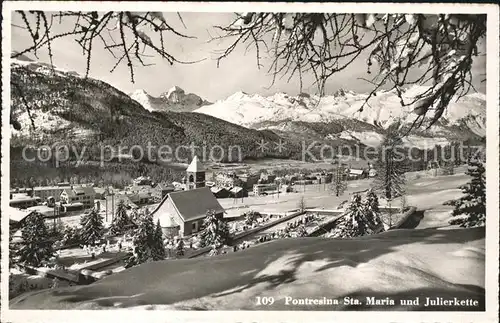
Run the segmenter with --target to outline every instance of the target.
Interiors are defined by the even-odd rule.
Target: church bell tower
[[[205,170],[202,164],[199,160],[195,155],[192,161],[186,170],[186,190],[194,189],[198,188],[205,187]]]

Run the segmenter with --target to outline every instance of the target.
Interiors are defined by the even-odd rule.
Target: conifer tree
[[[404,193],[405,177],[404,173],[405,173],[407,166],[407,160],[404,154],[401,136],[398,130],[399,125],[395,124],[390,127],[379,149],[378,159],[375,165],[376,170],[376,174],[373,189],[381,192],[383,197],[389,202]]]
[[[343,217],[339,221],[337,225],[333,231],[333,237],[344,238],[348,238],[366,235],[373,232],[371,228],[369,222],[365,216],[365,209],[362,203],[360,194],[354,194],[351,201],[344,213]]]
[[[459,199],[444,204],[449,205],[453,205],[454,207],[452,214],[454,218],[450,220],[450,224],[454,225],[458,225],[462,227],[472,227],[485,226],[486,206],[485,167],[481,161],[471,160],[466,174],[472,177],[468,183],[460,187],[464,195],[464,196]]]
[[[77,243],[81,243],[81,229],[75,228],[70,226],[66,226],[63,232],[62,243],[65,245]]]
[[[177,257],[181,257],[184,256],[185,252],[184,248],[185,246],[184,241],[181,239],[180,239],[176,247],[176,255]]]
[[[45,223],[44,216],[40,213],[36,212],[27,217],[26,221],[21,228],[22,234],[22,241],[20,244],[20,248],[17,253],[19,263],[35,267],[38,267],[46,263],[55,254],[52,246],[52,242],[49,238],[49,233]]]
[[[372,231],[375,231],[381,224],[379,204],[378,198],[374,191],[370,189],[367,193],[365,202],[363,204],[365,215],[366,218]]]
[[[126,207],[126,206],[123,200],[120,200],[117,206],[117,208],[115,216],[112,221],[111,227],[110,227],[112,235],[113,234],[120,234],[124,232],[127,225],[130,224],[130,220],[127,214]]]
[[[337,197],[340,196],[346,191],[347,187],[347,183],[345,177],[345,168],[341,167],[338,167],[335,172],[332,179],[332,184],[331,182],[330,188]]]
[[[82,225],[81,234],[81,238],[82,242],[88,245],[95,245],[96,242],[102,238],[104,232],[104,226],[102,217],[101,217],[94,208],[89,213],[85,214],[81,219],[81,227]]]
[[[203,247],[207,246],[211,246],[214,248],[219,248],[225,244],[229,243],[229,227],[225,221],[217,218],[215,213],[213,210],[209,210],[205,219],[204,218],[203,229],[201,236],[201,244]]]
[[[163,240],[163,234],[159,219],[158,219],[155,230],[153,235],[152,256],[154,261],[160,260],[164,260],[166,256],[165,245],[164,247]]]
[[[134,253],[133,260],[134,264],[139,264],[153,260],[153,249],[155,245],[154,241],[155,229],[154,223],[151,215],[146,214],[140,218],[139,224],[134,236],[133,241],[134,249]]]

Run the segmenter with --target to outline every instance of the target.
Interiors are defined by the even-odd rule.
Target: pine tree
[[[332,182],[330,186],[330,188],[337,197],[343,194],[347,188],[347,184],[345,178],[344,179],[345,173],[345,169],[342,167],[338,167],[334,175],[333,174]]]
[[[381,224],[379,204],[378,198],[374,191],[370,189],[367,193],[365,202],[363,204],[365,215],[366,218],[372,231],[376,231]]]
[[[154,223],[151,215],[146,214],[140,219],[138,227],[136,231],[133,239],[134,249],[134,263],[139,264],[153,260],[153,248],[155,245],[154,241],[155,229]]]
[[[123,200],[120,200],[117,206],[116,214],[112,221],[111,227],[110,227],[112,235],[113,234],[120,234],[124,232],[125,232],[125,228],[129,223],[130,225],[130,220],[127,214],[126,207],[126,206]]]
[[[27,217],[26,221],[21,228],[22,234],[22,241],[20,244],[20,248],[17,253],[19,263],[35,267],[39,267],[48,261],[53,257],[54,253],[52,242],[49,238],[49,234],[43,215],[37,212]]]
[[[462,227],[472,227],[485,226],[486,205],[485,167],[481,161],[475,161],[471,160],[466,174],[471,176],[472,178],[468,183],[460,187],[464,196],[457,200],[452,201],[444,204],[455,206],[452,214],[454,218],[449,223],[453,225],[458,225]]]
[[[81,233],[79,229],[70,226],[66,226],[63,231],[62,242],[65,245],[73,244],[77,243],[81,243]]]
[[[153,235],[152,256],[154,261],[160,260],[164,260],[166,256],[166,253],[165,248],[163,242],[163,234],[159,219],[158,219],[155,230]]]
[[[81,227],[82,225],[81,234],[81,238],[82,242],[88,245],[95,245],[96,242],[102,238],[104,232],[104,226],[102,217],[101,217],[94,208],[88,214],[84,215],[81,219]]]
[[[369,234],[373,232],[370,226],[370,223],[365,216],[365,209],[362,203],[360,194],[355,194],[352,198],[351,202],[345,211],[343,217],[339,221],[337,225],[333,231],[333,237],[346,238],[361,236]]]
[[[209,210],[205,219],[204,218],[203,229],[201,236],[201,244],[203,247],[207,246],[211,246],[214,248],[219,248],[225,244],[229,243],[229,227],[227,223],[223,220],[217,218],[215,212],[211,210]]]
[[[401,150],[403,142],[397,129],[397,125],[393,125],[388,131],[379,149],[378,159],[375,165],[376,173],[373,190],[380,191],[387,201],[391,201],[404,193],[405,178],[404,174],[407,168],[407,164],[405,156],[401,154]]]
[[[180,239],[176,247],[176,256],[178,257],[180,257],[184,256],[185,252],[184,247],[185,247],[184,242],[182,239]]]

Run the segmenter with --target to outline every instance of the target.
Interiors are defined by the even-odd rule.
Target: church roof
[[[193,160],[192,161],[186,170],[188,172],[194,172],[192,173],[200,172],[204,172],[205,170],[205,169],[202,164],[199,160],[197,156],[194,156]]]
[[[224,213],[224,208],[219,203],[211,191],[208,187],[199,188],[191,190],[174,192],[167,194],[157,208],[151,213],[154,217],[157,212],[162,210],[166,201],[168,200],[172,203],[180,217],[185,221],[190,221],[206,217],[207,210],[212,210],[216,213]]]

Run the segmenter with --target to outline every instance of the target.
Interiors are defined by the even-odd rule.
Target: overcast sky
[[[255,51],[250,51],[245,54],[245,45],[241,46],[217,67],[214,51],[222,49],[229,42],[208,42],[210,34],[215,35],[214,25],[223,25],[229,23],[235,15],[230,13],[182,13],[186,27],[185,29],[175,14],[165,14],[168,21],[182,32],[197,39],[180,39],[176,37],[168,37],[165,45],[170,54],[186,61],[205,59],[204,61],[189,65],[175,64],[171,66],[167,61],[157,57],[146,58],[147,62],[156,65],[144,67],[136,66],[135,83],[131,83],[128,67],[122,63],[113,73],[109,73],[116,60],[107,52],[99,42],[94,45],[90,76],[104,81],[129,94],[138,89],[143,89],[153,96],[158,96],[177,84],[187,92],[195,93],[212,102],[226,97],[238,91],[266,95],[281,91],[296,95],[299,90],[299,83],[297,78],[292,79],[288,84],[285,78],[267,89],[273,78],[266,72],[270,60],[263,60],[265,68],[257,69]],[[369,83],[359,80],[360,76],[367,78],[365,58],[360,57],[355,63],[332,77],[327,85],[327,93],[332,93],[340,88],[361,92],[368,92],[373,87]],[[81,50],[74,37],[65,37],[53,42],[53,59],[56,66],[84,74],[86,62]],[[23,23],[18,15],[13,15],[12,40],[12,50],[20,51],[30,46],[31,39],[27,31],[15,26]],[[475,58],[473,69],[476,79],[474,83],[477,89],[484,93],[486,83],[480,83],[481,74],[485,72],[485,56]],[[52,33],[58,33],[72,26],[69,21],[65,24],[54,23]],[[38,60],[48,62],[48,56],[45,50],[38,54]],[[310,83],[306,82],[304,92],[315,93],[315,87],[308,88]]]

